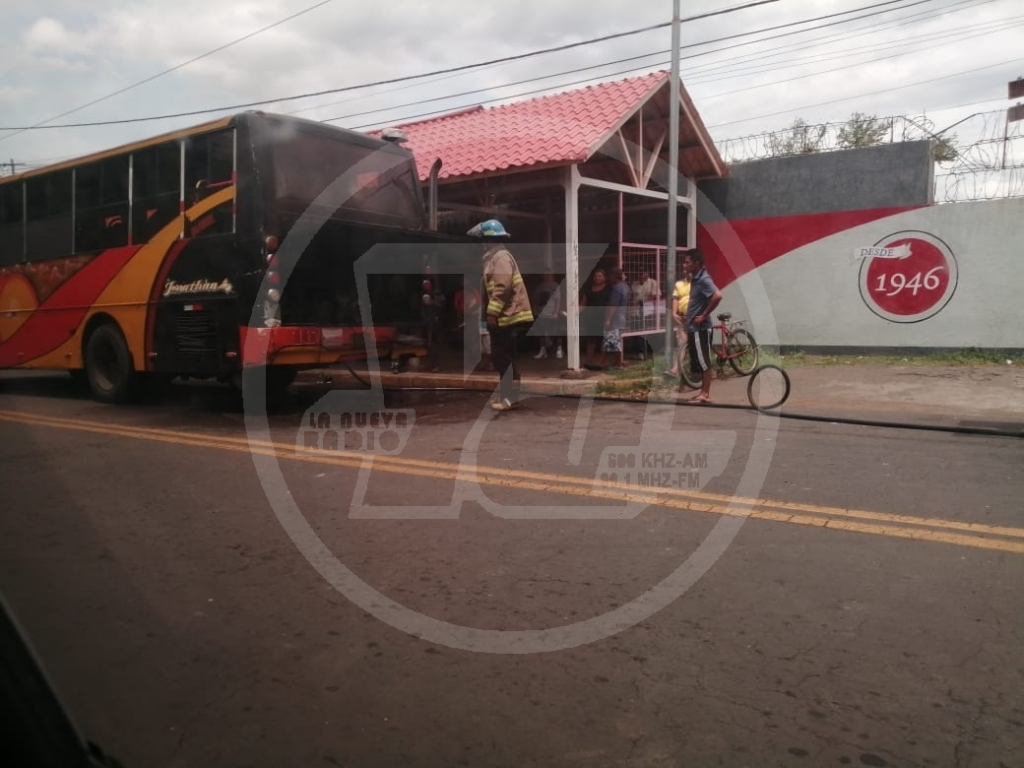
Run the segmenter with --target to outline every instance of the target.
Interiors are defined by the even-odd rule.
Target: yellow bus
[[[214,378],[240,384],[243,371],[257,370],[269,396],[289,385],[297,371],[365,358],[370,335],[382,351],[394,342],[399,323],[419,313],[420,279],[412,273],[371,276],[372,320],[362,318],[353,265],[371,246],[384,242],[429,246],[443,239],[430,229],[414,157],[400,143],[306,120],[249,111],[55,165],[0,179],[0,368],[65,369],[88,384],[97,400],[124,403],[148,384],[177,377]],[[328,199],[321,195],[342,175],[347,186]],[[293,232],[301,248],[282,247]]]

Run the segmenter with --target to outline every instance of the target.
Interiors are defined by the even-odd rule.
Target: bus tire
[[[86,344],[84,368],[89,385],[95,399],[108,404],[120,404],[130,401],[134,393],[135,372],[131,355],[123,335],[115,323],[106,323],[93,330]]]

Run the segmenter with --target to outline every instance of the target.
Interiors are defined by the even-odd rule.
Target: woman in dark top
[[[599,352],[603,335],[603,325],[604,315],[611,289],[603,269],[598,269],[593,272],[591,282],[581,291],[580,336],[584,346],[583,361],[585,365],[594,363],[595,351]]]

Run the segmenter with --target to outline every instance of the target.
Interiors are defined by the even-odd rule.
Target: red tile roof
[[[565,164],[585,161],[610,133],[650,94],[667,80],[668,72],[657,72],[646,75],[597,85],[491,108],[476,107],[425,121],[398,126],[410,137],[406,147],[411,149],[417,159],[421,178],[425,180],[435,157],[443,159],[440,179],[547,164]]]

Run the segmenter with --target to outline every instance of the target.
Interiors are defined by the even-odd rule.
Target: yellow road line
[[[1024,538],[1024,529],[901,515],[764,500],[736,499],[724,495],[668,489],[637,490],[624,484],[597,484],[586,478],[482,466],[462,468],[459,464],[385,456],[374,456],[372,466],[375,471],[435,479],[477,482],[483,485],[635,503],[695,512],[747,517],[760,520],[797,524],[901,538],[906,538],[1024,554],[1024,542],[984,537],[989,536]],[[292,444],[146,427],[116,426],[91,421],[0,410],[0,420],[179,445],[254,454],[309,463],[359,469],[367,455],[354,452],[299,451]],[[858,522],[856,518],[874,521],[868,523]]]
[[[792,514],[816,515],[831,518],[847,518],[905,526],[920,526],[976,534],[1024,539],[1024,529],[1018,528],[854,509],[743,497],[671,488],[650,489],[643,494],[645,499],[653,494],[686,500],[689,511],[711,511],[723,505],[730,505],[776,511],[779,519],[786,519]],[[570,485],[593,488],[595,481],[585,477],[492,467],[476,467],[476,473],[488,473],[489,484],[498,485],[497,478],[502,477],[534,481],[543,484],[542,489],[556,491]],[[374,456],[374,468],[383,470],[385,465],[438,471],[429,477],[453,477],[452,473],[460,470],[460,464],[392,456]],[[53,426],[81,426],[91,430],[106,425],[92,421],[0,410],[0,418],[23,420]],[[270,448],[277,452],[294,452],[296,447],[288,443],[234,437],[207,435],[200,438],[243,447],[247,450],[256,447]],[[127,432],[140,437],[159,435],[174,437],[194,436],[192,431],[118,425],[119,436]],[[325,455],[349,458],[352,463],[344,465],[358,467],[365,454],[351,451],[330,451]],[[601,483],[602,488],[637,493],[636,487],[621,483]],[[466,480],[474,479],[463,472],[459,479]],[[303,450],[302,455],[318,455]]]

